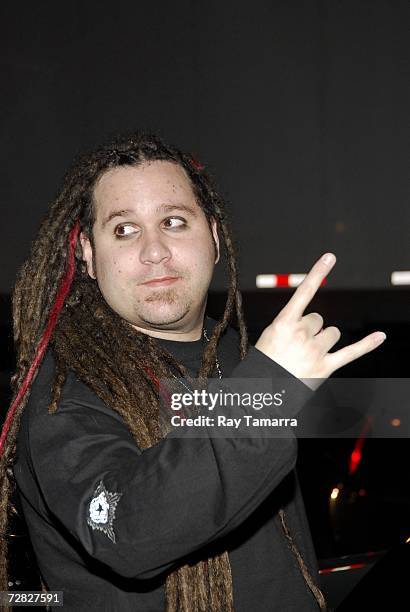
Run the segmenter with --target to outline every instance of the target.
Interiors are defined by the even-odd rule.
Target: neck
[[[189,332],[172,330],[167,331],[163,330],[154,330],[143,328],[133,325],[134,328],[141,332],[156,338],[178,341],[183,342],[195,341],[199,340],[202,336],[202,326],[198,329],[193,330]]]
[[[200,340],[202,336],[202,332],[204,324],[204,312],[201,313],[197,320],[189,326],[185,325],[179,329],[175,327],[171,329],[160,329],[153,327],[142,327],[135,325],[131,325],[137,330],[153,337],[168,340],[183,342],[191,342]]]

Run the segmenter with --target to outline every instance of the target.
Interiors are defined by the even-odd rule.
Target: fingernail
[[[376,345],[378,345],[382,343],[386,338],[386,334],[382,332],[378,332],[375,336],[375,340],[374,341]]]
[[[330,265],[330,264],[335,262],[336,260],[336,258],[334,254],[332,253],[325,253],[327,254],[323,255],[322,260],[326,265]]]

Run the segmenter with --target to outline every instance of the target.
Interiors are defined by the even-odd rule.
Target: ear
[[[211,223],[211,228],[217,254],[216,255],[215,262],[213,263],[217,264],[220,258],[220,249],[219,238],[217,228],[217,224],[216,220],[212,216]]]
[[[90,277],[95,280],[96,278],[93,263],[93,252],[91,243],[88,237],[82,231],[80,234],[80,240],[82,251],[82,260],[86,263],[87,271]]]

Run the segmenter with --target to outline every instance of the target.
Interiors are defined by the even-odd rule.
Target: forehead
[[[162,161],[145,162],[137,166],[124,166],[113,168],[105,172],[98,180],[93,191],[93,200],[96,216],[100,212],[104,212],[116,205],[123,207],[145,207],[149,205],[155,206],[166,203],[188,202],[197,207],[190,179],[184,169],[179,164],[160,160]]]

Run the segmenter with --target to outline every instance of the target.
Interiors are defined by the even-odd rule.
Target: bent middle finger
[[[323,322],[324,324],[323,317],[318,313],[314,312],[302,317],[302,322],[307,328],[312,336],[313,336],[319,333],[323,327]]]

